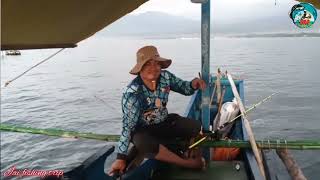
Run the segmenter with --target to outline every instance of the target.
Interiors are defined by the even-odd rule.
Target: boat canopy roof
[[[52,48],[62,48],[75,47],[77,43],[91,36],[105,27],[134,10],[147,1],[147,0],[76,0],[30,0],[26,1],[20,0],[1,0],[1,50],[16,49],[29,49]],[[309,2],[316,6],[320,10],[320,0],[299,0],[302,2]]]
[[[75,47],[77,43],[91,36],[113,22],[131,12],[147,1],[148,0],[26,0],[1,0],[1,50],[14,49],[28,49],[51,48],[60,48]]]
[[[314,5],[315,8],[319,10],[320,8],[320,0],[296,0],[301,2],[312,3],[310,4]]]

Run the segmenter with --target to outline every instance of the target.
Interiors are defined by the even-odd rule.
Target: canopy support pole
[[[202,91],[201,104],[201,117],[203,129],[205,131],[209,131],[210,121],[210,105],[209,107],[210,99],[209,77],[210,75],[210,0],[207,0],[207,1],[201,4],[201,74],[201,78],[205,81],[208,86],[205,90]],[[205,148],[203,151],[203,155],[207,162],[210,160],[210,153],[209,148]]]

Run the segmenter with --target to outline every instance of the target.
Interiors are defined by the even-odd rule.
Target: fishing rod
[[[189,150],[190,149],[196,146],[202,142],[207,138],[210,136],[211,137],[215,136],[220,130],[237,120],[238,118],[244,115],[245,115],[254,109],[258,106],[262,104],[268,100],[272,98],[271,97],[275,95],[276,94],[278,94],[278,92],[276,92],[274,93],[269,96],[265,98],[259,102],[255,104],[244,112],[244,114],[241,114],[237,116],[229,121],[223,124],[216,129],[216,131],[212,131],[202,138],[193,144],[189,146]]]

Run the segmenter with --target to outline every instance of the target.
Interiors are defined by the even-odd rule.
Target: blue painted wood
[[[210,69],[210,0],[206,1],[208,2],[202,4],[202,8],[201,29],[201,72],[202,78],[208,85],[209,83]],[[202,95],[201,104],[202,114],[201,118],[203,123],[203,126],[204,130],[209,130],[209,125],[210,115],[209,111],[210,93],[210,89],[206,87],[206,90],[202,91]]]
[[[208,85],[209,83],[210,69],[210,0],[206,1],[208,2],[202,3],[201,10],[201,72],[202,78]],[[210,105],[209,107],[210,99],[210,88],[206,88],[205,90],[200,93],[202,93],[201,104],[201,118],[203,129],[203,130],[207,131],[209,130],[210,122]],[[203,156],[208,162],[210,159],[210,152],[208,148],[204,148],[202,154],[203,152]]]
[[[196,91],[192,96],[190,100],[188,105],[187,106],[183,116],[186,117],[195,117],[195,106],[197,99],[197,95],[198,97],[200,92],[198,91]],[[197,119],[195,120],[199,120],[201,119]]]
[[[258,164],[253,153],[251,149],[246,149],[245,152],[245,159],[247,160],[249,169],[250,169],[251,173],[251,178],[257,180],[264,179],[261,175],[259,168],[258,169]],[[243,80],[242,82],[237,85],[239,86],[237,86],[240,97],[244,105],[245,105],[244,96],[244,85]],[[244,126],[242,126],[243,135],[243,139],[245,140],[249,140],[249,138],[247,134],[247,132]],[[242,125],[243,123],[243,118],[242,120]]]
[[[142,163],[139,167],[134,170],[127,173],[126,175],[122,176],[122,179],[125,180],[150,180],[155,172],[164,164],[157,160],[153,159],[150,159]]]
[[[64,175],[66,179],[75,180],[90,180],[94,179],[105,180],[113,180],[113,178],[109,176],[104,173],[104,164],[107,157],[112,154],[114,150],[114,146],[106,146],[102,148],[98,151],[98,152],[94,154],[86,160],[79,166],[64,174]],[[51,179],[52,180],[53,176]]]

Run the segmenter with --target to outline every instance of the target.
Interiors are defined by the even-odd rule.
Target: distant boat
[[[21,55],[21,52],[17,50],[8,50],[8,52],[7,50],[5,54],[8,55]]]

